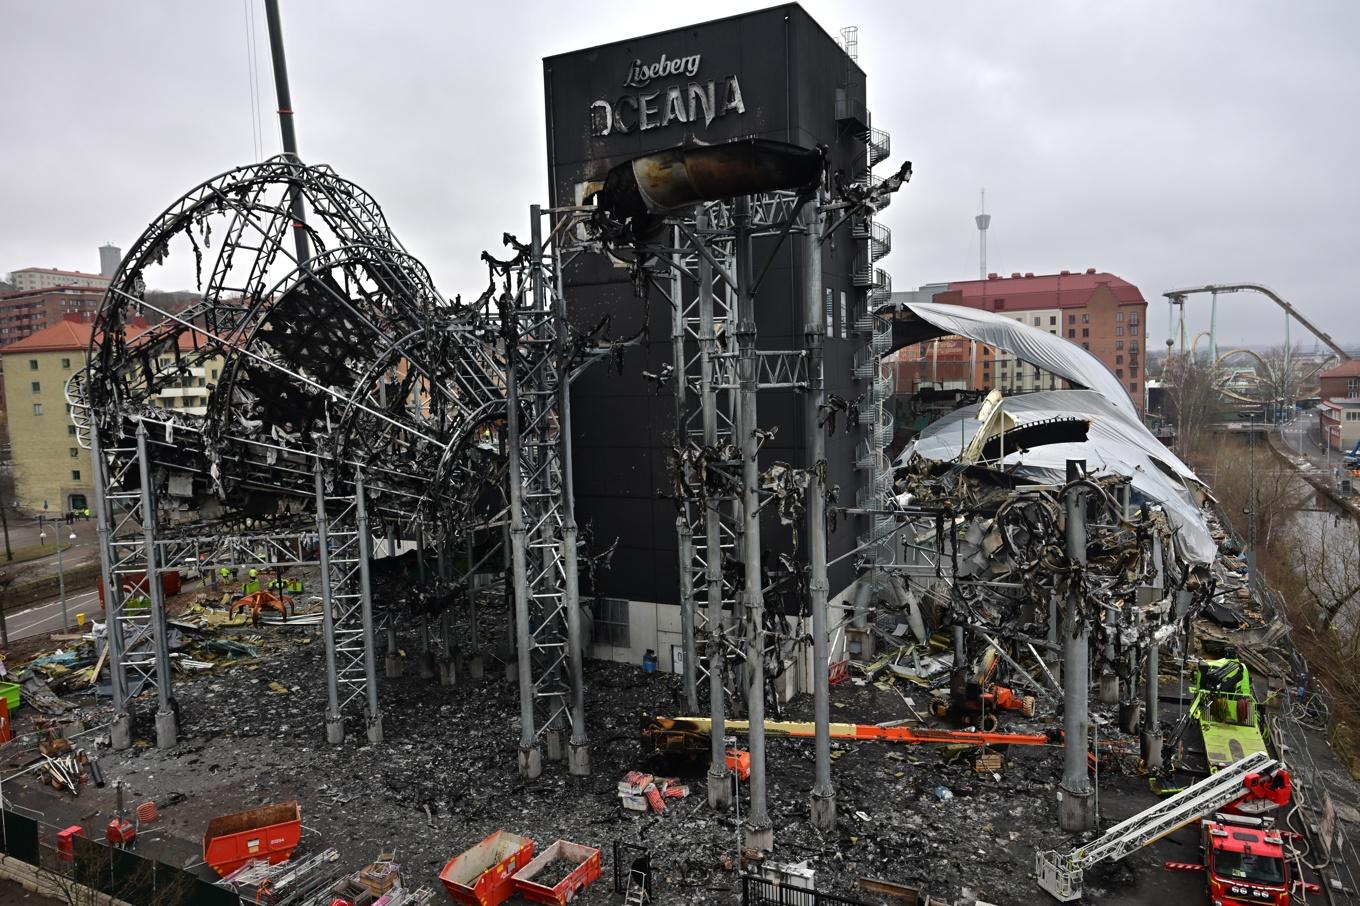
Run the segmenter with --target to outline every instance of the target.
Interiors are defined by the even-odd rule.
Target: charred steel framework
[[[490,257],[492,286],[471,305],[438,296],[423,266],[399,246],[372,197],[324,166],[305,166],[285,156],[227,172],[194,188],[150,225],[122,263],[96,320],[88,366],[68,382],[67,395],[79,442],[92,450],[109,632],[115,744],[130,745],[130,700],[145,688],[156,690],[158,744],[174,744],[176,722],[159,575],[192,557],[197,567],[319,567],[327,677],[326,736],[340,743],[346,713],[360,710],[370,742],[383,739],[376,677],[375,618],[369,573],[375,535],[435,544],[445,576],[447,550],[467,550],[469,608],[475,535],[510,524],[524,709],[522,748],[528,755],[546,737],[572,730],[573,771],[586,772],[575,529],[571,503],[568,385],[573,361],[589,359],[564,331],[560,241],[578,212],[533,212],[530,244],[509,262]],[[182,241],[193,251],[201,298],[184,310],[171,310],[146,293],[146,272]],[[173,401],[196,382],[208,392],[206,412],[186,412]],[[503,457],[484,440],[493,431],[514,438]],[[165,512],[196,511],[192,525],[165,525]]]

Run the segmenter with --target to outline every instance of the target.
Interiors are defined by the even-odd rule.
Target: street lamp
[[[57,550],[59,577],[59,596],[63,619],[62,632],[66,631],[70,624],[68,613],[68,607],[64,582],[64,570],[63,549],[59,534],[57,539]],[[71,528],[67,540],[72,541],[76,540],[77,534]],[[40,532],[40,542],[45,544],[46,530]]]

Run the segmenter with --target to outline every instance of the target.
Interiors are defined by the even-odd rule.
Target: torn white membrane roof
[[[1084,418],[1090,423],[1086,442],[1047,444],[1005,453],[1003,461],[988,464],[1042,483],[1064,484],[1067,460],[1084,460],[1091,474],[1118,474],[1130,477],[1134,490],[1151,502],[1162,504],[1176,533],[1176,543],[1183,558],[1191,562],[1207,564],[1215,559],[1216,547],[1199,504],[1207,492],[1195,473],[1150,433],[1137,417],[1116,403],[1127,398],[1117,387],[1113,398],[1092,390],[1058,390],[1022,394],[1005,398],[1001,406],[1017,427],[1060,417]],[[960,408],[930,425],[902,452],[897,465],[905,465],[914,454],[933,461],[954,461],[982,425],[977,419],[982,403]]]
[[[908,303],[898,307],[894,329],[894,347],[898,348],[942,336],[955,335],[1012,353],[1022,360],[1080,387],[1101,393],[1114,405],[1136,420],[1137,412],[1122,383],[1101,361],[1075,343],[1002,315],[961,306],[926,303]],[[907,311],[916,318],[904,316]]]

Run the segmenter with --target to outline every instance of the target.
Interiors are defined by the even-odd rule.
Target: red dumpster
[[[516,871],[528,864],[533,859],[534,843],[529,838],[498,830],[471,848],[451,859],[444,867],[439,877],[449,895],[455,902],[471,906],[498,906],[515,893],[512,878]]]
[[[273,804],[215,818],[210,821],[203,837],[204,860],[221,876],[226,876],[253,859],[264,859],[274,865],[289,858],[301,837],[301,810],[297,800],[287,803]]]
[[[146,577],[144,572],[121,576],[121,586],[125,596],[134,595],[144,595],[147,591]],[[166,570],[161,572],[161,585],[163,594],[168,597],[178,595],[182,589],[182,578],[179,570]],[[101,608],[105,607],[104,596],[104,585],[102,581],[96,586]]]
[[[565,906],[601,875],[601,850],[559,839],[512,877],[515,890],[532,902]]]
[[[73,836],[85,837],[84,828],[80,825],[70,825],[57,833],[57,846],[58,858],[64,861],[73,861]]]

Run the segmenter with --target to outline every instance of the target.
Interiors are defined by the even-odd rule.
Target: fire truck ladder
[[[1245,782],[1249,775],[1273,770],[1280,762],[1263,752],[1255,752],[1199,782],[1110,828],[1105,834],[1065,854],[1052,850],[1036,853],[1036,871],[1039,885],[1061,902],[1070,902],[1082,898],[1083,870],[1104,861],[1117,861],[1206,815],[1251,795]]]

